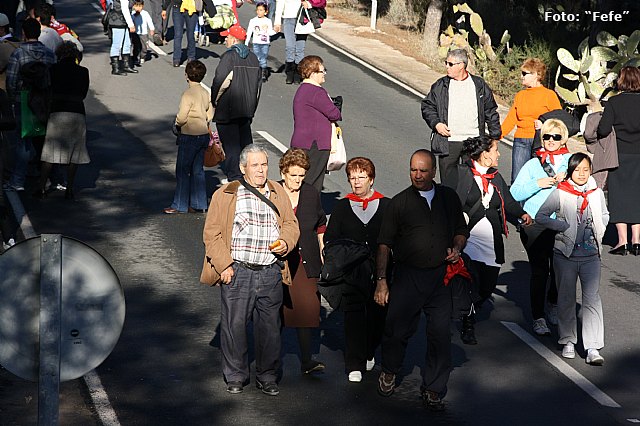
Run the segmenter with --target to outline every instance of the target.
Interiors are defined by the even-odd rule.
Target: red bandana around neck
[[[487,193],[488,191],[489,181],[495,177],[498,172],[497,170],[495,171],[496,172],[483,174],[481,173],[473,167],[472,166],[471,170],[474,175],[474,176],[478,176],[481,178],[482,182],[483,189],[483,193]]]
[[[558,184],[558,189],[583,198],[583,200],[579,212],[581,217],[588,204],[589,204],[587,196],[593,192],[597,190],[597,187],[583,192],[576,189],[573,186],[569,181],[563,181]]]
[[[373,195],[370,197],[365,199],[361,198],[353,193],[346,194],[346,198],[352,201],[357,202],[362,202],[363,204],[363,209],[364,211],[368,207],[368,203],[374,200],[384,198],[384,196],[380,193],[378,191],[374,191]]]
[[[543,148],[538,149],[535,153],[536,156],[540,158],[541,163],[545,163],[548,157],[550,163],[555,166],[554,159],[554,155],[568,154],[569,152],[565,145],[557,150],[551,152],[547,151]]]

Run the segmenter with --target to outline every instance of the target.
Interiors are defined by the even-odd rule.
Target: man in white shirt
[[[55,54],[56,50],[63,42],[63,40],[59,34],[54,29],[50,27],[51,23],[51,19],[55,14],[55,10],[51,4],[45,3],[38,5],[35,10],[35,16],[41,25],[41,33],[38,40]]]

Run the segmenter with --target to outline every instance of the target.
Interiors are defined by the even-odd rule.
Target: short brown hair
[[[305,79],[309,78],[312,74],[320,71],[320,65],[323,65],[323,61],[321,57],[314,55],[310,55],[303,58],[298,65],[298,70],[302,78]]]
[[[288,173],[289,169],[294,166],[302,167],[305,171],[308,171],[310,167],[310,163],[309,158],[307,154],[303,149],[297,148],[291,148],[284,153],[279,162],[279,169],[282,174]]]
[[[201,61],[197,60],[192,60],[187,63],[186,68],[186,72],[185,70],[187,76],[190,81],[200,83],[203,79],[206,73],[206,67]]]
[[[363,157],[354,157],[347,162],[345,170],[347,177],[349,178],[351,173],[361,171],[365,172],[370,179],[375,179],[376,172],[374,163],[370,159]]]
[[[633,92],[640,92],[640,69],[636,67],[626,66],[621,69],[617,82],[618,90],[622,91]]]
[[[531,72],[537,73],[538,81],[543,82],[546,75],[547,67],[543,61],[538,58],[527,58],[521,66],[521,70]]]

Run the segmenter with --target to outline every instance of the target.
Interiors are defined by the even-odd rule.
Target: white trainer
[[[538,335],[550,335],[551,333],[550,329],[548,327],[545,319],[543,318],[539,318],[533,321],[533,328],[534,332]]]
[[[547,318],[550,324],[556,326],[558,325],[558,308],[557,304],[549,304],[549,306],[547,314]]]
[[[563,348],[562,353],[562,357],[566,358],[571,359],[575,358],[575,353],[574,344],[570,342],[567,342]]]
[[[349,383],[350,382],[361,382],[362,378],[362,373],[359,371],[351,371],[348,376]]]
[[[596,349],[588,349],[587,352],[587,356],[585,360],[586,363],[590,365],[599,366],[603,365],[604,361],[604,358],[600,355],[598,350]]]
[[[9,249],[10,248],[15,245],[15,241],[14,238],[10,238],[6,243],[4,241],[3,244],[3,248],[5,251]]]
[[[375,366],[375,358],[370,359],[372,360],[367,360],[366,365],[366,371],[372,371]]]

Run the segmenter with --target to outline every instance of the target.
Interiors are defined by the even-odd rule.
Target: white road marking
[[[91,6],[95,9],[100,12],[101,15],[104,15],[105,13],[105,12],[102,8],[98,3],[90,3]]]
[[[276,148],[283,153],[287,151],[289,149],[266,131],[258,131],[255,133],[257,133],[265,139],[270,143]]]
[[[610,397],[598,388],[573,368],[571,367],[553,352],[524,330],[520,326],[513,322],[501,321],[502,324],[525,343],[529,346],[543,358],[600,404],[604,406],[616,408],[622,407]]]
[[[116,414],[110,404],[108,396],[102,385],[99,377],[94,369],[83,377],[88,388],[95,408],[101,421],[104,426],[120,426],[120,424]]]
[[[165,52],[157,46],[151,41],[150,40],[147,44],[149,48],[153,50],[156,53],[161,56],[167,56],[167,53]]]

